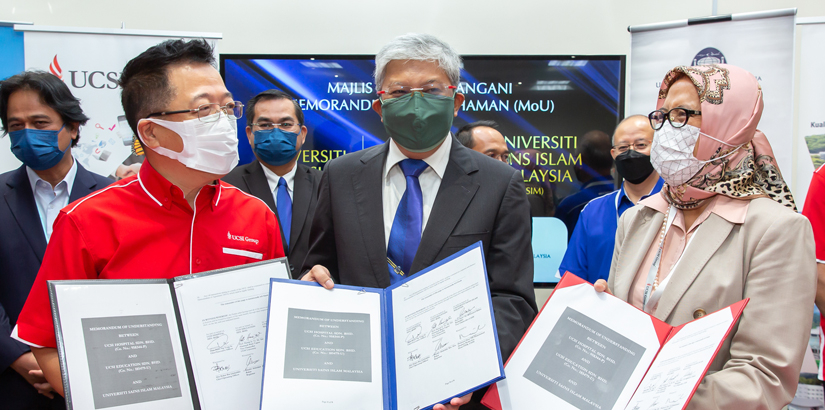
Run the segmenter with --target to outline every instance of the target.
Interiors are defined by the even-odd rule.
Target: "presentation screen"
[[[480,120],[494,120],[510,148],[509,163],[522,174],[533,218],[560,217],[563,223],[550,223],[545,226],[553,231],[534,234],[534,248],[545,249],[535,254],[537,286],[558,282],[557,270],[578,214],[569,216],[569,203],[580,200],[576,194],[594,180],[610,179],[610,173],[587,164],[587,157],[609,157],[609,141],[601,144],[582,144],[587,140],[608,139],[624,112],[625,56],[464,56],[458,92],[466,98],[452,126],[454,135],[463,125]],[[321,170],[326,162],[344,154],[384,143],[388,138],[379,115],[372,108],[379,89],[374,82],[374,55],[243,55],[223,54],[220,59],[221,73],[236,99],[245,103],[256,94],[267,89],[279,89],[293,96],[299,103],[304,113],[308,136],[297,160]],[[255,160],[245,131],[247,111],[238,124],[241,164]],[[535,243],[547,237],[552,244]],[[563,207],[558,207],[567,197],[571,197]]]

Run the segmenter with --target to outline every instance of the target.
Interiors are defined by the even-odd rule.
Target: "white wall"
[[[711,15],[712,0],[692,0],[680,2],[666,2],[650,0],[387,0],[249,0],[243,1],[187,0],[0,0],[0,20],[28,21],[41,25],[118,28],[123,24],[130,29],[174,30],[224,33],[220,47],[221,53],[373,54],[389,39],[407,32],[428,32],[444,39],[463,54],[629,54],[630,40],[627,26]],[[797,7],[799,17],[825,16],[825,0],[718,0],[718,13],[724,14]]]
[[[392,37],[408,32],[429,32],[447,41],[463,54],[630,54],[629,26],[711,15],[714,0],[692,0],[680,2],[664,2],[657,0],[417,0],[221,0],[0,0],[0,20],[27,21],[39,25],[114,28],[164,30],[224,33],[219,48],[221,53],[322,54],[373,54]],[[825,0],[718,0],[718,15],[797,7],[799,17],[825,16]],[[8,142],[5,138],[0,141],[0,169],[9,169],[17,163],[8,151]]]

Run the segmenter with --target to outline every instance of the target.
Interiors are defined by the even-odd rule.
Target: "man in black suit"
[[[24,163],[20,168],[0,175],[0,224],[2,231],[0,238],[0,396],[5,409],[43,409],[64,408],[62,397],[52,398],[51,387],[46,381],[28,346],[9,337],[37,274],[52,230],[52,224],[59,211],[68,204],[110,184],[111,180],[85,170],[71,155],[71,148],[78,143],[79,129],[88,119],[66,85],[55,76],[44,72],[23,72],[0,83],[0,117],[4,133],[10,135],[12,152]]]
[[[302,108],[291,96],[281,91],[272,89],[259,93],[247,103],[247,121],[246,134],[257,160],[236,168],[222,179],[227,182],[263,200],[279,218],[285,253],[288,259],[292,276],[297,278],[308,249],[310,225],[316,205],[321,176],[321,171],[296,162],[307,133]]]
[[[337,158],[327,164],[323,176],[302,280],[315,281],[327,288],[340,284],[384,288],[433,264],[478,241],[482,240],[502,356],[507,359],[537,313],[532,284],[533,264],[529,207],[520,174],[510,167],[463,146],[450,133],[452,121],[465,97],[456,91],[460,73],[460,57],[449,45],[429,35],[409,34],[396,38],[376,55],[375,83],[380,97],[373,104],[374,110],[380,115],[391,140],[384,144]],[[447,406],[437,405],[435,410],[456,408],[469,402],[470,394],[452,400]],[[476,394],[475,402],[468,407],[481,408]],[[397,265],[403,276],[394,271]]]

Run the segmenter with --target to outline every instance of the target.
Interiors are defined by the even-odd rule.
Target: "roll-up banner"
[[[23,22],[9,21],[0,21],[0,81],[13,75],[23,70],[24,66],[23,34],[14,30],[14,24],[32,24]],[[10,139],[7,137],[0,137],[0,172],[12,169],[20,164],[10,149]]]
[[[755,75],[762,87],[764,99],[764,109],[759,128],[767,135],[784,178],[791,188],[798,206],[803,205],[812,169],[804,141],[793,134],[795,9],[735,14],[628,27],[631,36],[630,82],[627,114],[647,114],[655,109],[659,87],[666,72],[676,66],[722,63],[740,66]]]
[[[80,132],[80,141],[72,151],[75,158],[87,169],[101,175],[119,178],[135,173],[142,158],[132,155],[132,133],[125,119],[120,100],[121,93],[117,83],[123,68],[127,62],[148,48],[169,39],[204,38],[213,45],[217,62],[217,41],[223,37],[221,33],[212,33],[60,27],[29,25],[15,25],[13,30],[24,33],[25,70],[42,70],[51,73],[64,81],[75,97],[80,99],[83,110],[90,119]],[[0,164],[0,171],[5,171],[18,167],[20,162]]]
[[[817,169],[825,163],[825,101],[823,97],[825,93],[825,78],[822,74],[822,69],[825,65],[825,55],[822,51],[825,43],[825,17],[797,18],[797,28],[799,36],[799,48],[800,56],[798,108],[797,138],[805,152],[798,159],[797,164],[800,175],[805,177],[805,184],[799,188],[807,191],[813,169]],[[801,205],[797,199],[797,206]]]

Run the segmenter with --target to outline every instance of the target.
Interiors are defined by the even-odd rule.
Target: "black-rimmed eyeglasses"
[[[662,109],[651,112],[648,116],[651,127],[655,130],[661,129],[666,118],[674,128],[681,128],[686,124],[691,116],[697,116],[701,115],[701,111],[686,109],[687,108],[676,107],[666,112]]]

